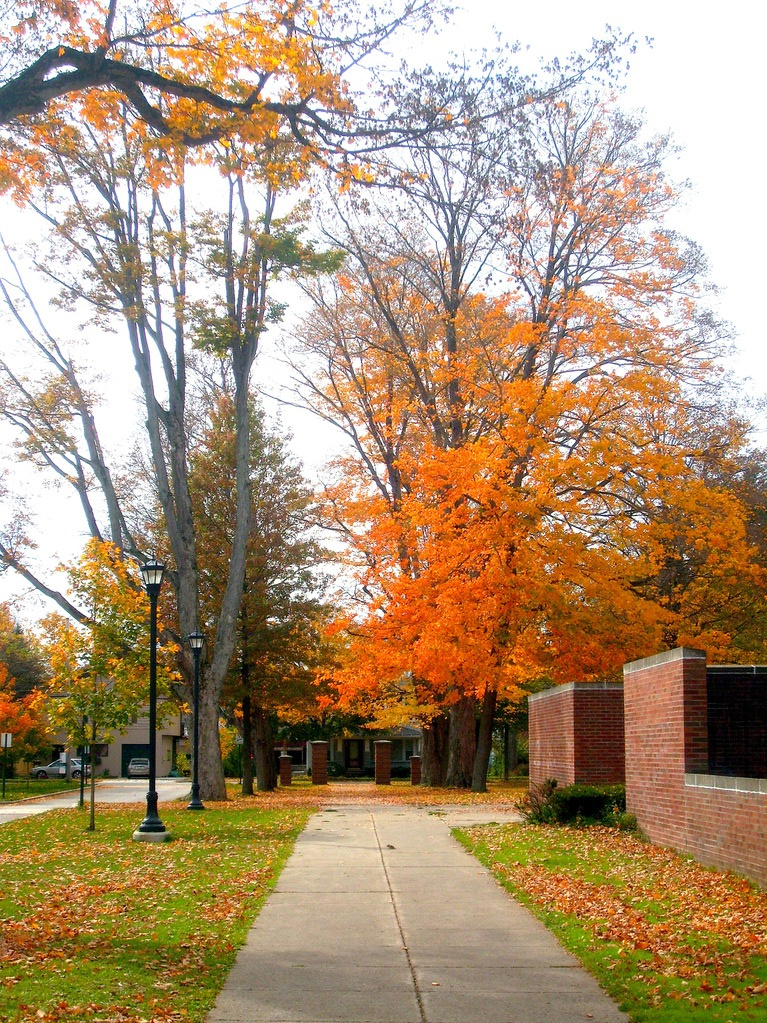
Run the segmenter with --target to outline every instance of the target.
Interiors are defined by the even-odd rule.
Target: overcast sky
[[[712,280],[722,288],[721,311],[738,332],[744,358],[740,370],[752,374],[756,391],[767,393],[767,347],[764,306],[767,262],[767,4],[762,0],[736,0],[723,4],[674,0],[577,0],[547,0],[540,2],[474,0],[457,13],[442,40],[430,40],[436,58],[448,43],[458,49],[491,39],[494,25],[507,42],[518,41],[529,49],[530,57],[551,57],[585,49],[593,38],[603,36],[605,24],[635,34],[641,45],[632,58],[624,104],[645,110],[649,127],[655,134],[670,131],[683,150],[673,171],[678,179],[689,179],[692,185],[679,227],[701,244],[709,257]],[[646,37],[653,39],[650,46],[642,44]]]

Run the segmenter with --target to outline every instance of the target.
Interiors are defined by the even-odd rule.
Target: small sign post
[[[12,745],[12,733],[6,732],[0,734],[0,747],[2,747],[3,753],[2,776],[2,793],[1,797],[3,801],[5,800],[6,782],[6,771],[7,751]]]

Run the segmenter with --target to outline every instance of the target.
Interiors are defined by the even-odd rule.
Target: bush
[[[534,823],[548,823],[579,824],[596,823],[622,827],[627,831],[637,825],[633,815],[626,814],[625,785],[604,786],[577,784],[559,787],[555,779],[547,779],[539,786],[533,787],[517,808],[525,819]]]
[[[538,786],[531,786],[528,792],[522,800],[515,805],[517,810],[525,820],[531,823],[550,823],[554,821],[551,799],[557,785],[556,779],[544,779],[542,784]]]
[[[602,823],[613,823],[616,815],[625,811],[625,786],[600,786],[576,784],[555,789],[551,797],[555,821],[562,823],[568,823],[582,821],[592,821]]]

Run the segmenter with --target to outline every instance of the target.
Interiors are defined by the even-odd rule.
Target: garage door
[[[121,756],[121,777],[127,777],[127,770],[128,764],[133,757],[149,757],[149,743],[126,743],[122,745]]]

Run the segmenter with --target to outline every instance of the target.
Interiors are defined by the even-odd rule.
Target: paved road
[[[0,824],[36,815],[54,809],[77,806],[79,802],[79,788],[75,790],[27,800],[17,803],[0,805]],[[97,803],[146,803],[147,779],[101,779],[97,781],[96,797]],[[160,803],[184,798],[189,791],[190,784],[188,779],[164,779],[157,779],[158,798]],[[85,788],[86,805],[89,800],[89,789]]]
[[[208,1018],[208,1023],[627,1023],[627,1018],[539,921],[501,889],[489,873],[450,836],[449,825],[505,816],[396,806],[345,806],[322,810],[311,819],[254,926]]]

